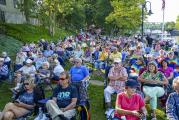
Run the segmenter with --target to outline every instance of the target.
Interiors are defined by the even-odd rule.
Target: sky
[[[179,0],[165,0],[165,20],[164,18],[165,22],[175,21],[173,22],[175,22],[177,17],[179,14]],[[151,7],[153,13],[155,13],[150,16],[149,15],[147,21],[150,22],[161,22],[163,21],[162,17],[163,19],[163,13],[161,7],[162,9],[162,0],[147,0],[151,2]],[[148,9],[150,5],[149,3],[146,4],[147,6]]]

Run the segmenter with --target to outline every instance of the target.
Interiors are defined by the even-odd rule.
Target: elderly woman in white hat
[[[3,80],[7,79],[8,77],[8,66],[4,64],[4,58],[0,58],[0,81]]]
[[[16,87],[13,89],[18,90],[21,84],[20,84],[22,81],[23,80],[28,76],[30,76],[34,78],[35,78],[36,70],[35,66],[31,64],[34,62],[30,59],[27,59],[25,63],[26,63],[23,67],[16,71],[16,79],[15,77]]]
[[[2,56],[4,59],[4,65],[5,63],[8,67],[9,68],[10,68],[11,60],[9,56],[8,58],[7,52],[2,52]]]
[[[104,92],[105,100],[106,103],[108,108],[111,108],[111,94],[116,93],[114,92],[119,93],[124,91],[125,83],[126,79],[127,81],[128,76],[126,68],[125,69],[122,65],[121,59],[119,58],[115,58],[114,61],[114,65],[110,70],[108,76],[108,77],[110,81],[109,80],[109,85],[105,88]]]
[[[17,71],[17,72],[21,72],[23,76],[24,75],[28,75],[35,76],[36,70],[35,66],[32,64],[34,62],[30,59],[28,59],[27,58],[26,63],[23,67],[18,70]]]

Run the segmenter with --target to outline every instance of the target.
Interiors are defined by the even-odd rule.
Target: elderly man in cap
[[[112,108],[111,107],[111,94],[115,93],[119,93],[124,91],[125,83],[126,79],[127,81],[128,76],[126,68],[123,67],[121,61],[121,59],[119,58],[115,58],[114,61],[114,65],[110,70],[108,76],[108,77],[110,81],[109,80],[109,85],[106,87],[104,91],[105,101],[107,105],[108,109]]]
[[[80,99],[78,100],[85,101],[87,98],[87,92],[85,87],[87,86],[84,86],[84,83],[89,80],[89,71],[87,67],[83,66],[82,65],[82,60],[79,58],[75,58],[74,62],[74,66],[72,66],[70,70],[71,80],[72,84],[77,87],[77,90],[79,94],[78,98]]]
[[[4,80],[8,78],[8,67],[5,63],[4,65],[4,58],[0,58],[0,83],[2,79],[3,80]]]

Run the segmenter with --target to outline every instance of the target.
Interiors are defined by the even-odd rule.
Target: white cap
[[[33,61],[31,59],[27,59],[26,62],[28,64],[32,63]]]
[[[2,56],[3,55],[7,56],[7,52],[2,52]]]
[[[114,63],[121,63],[121,59],[119,58],[114,58]]]

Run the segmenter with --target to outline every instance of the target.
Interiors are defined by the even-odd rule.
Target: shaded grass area
[[[50,35],[47,28],[45,28],[42,26],[38,26],[27,24],[12,24],[0,23],[0,28],[3,32],[5,35],[10,36],[21,41],[22,42],[37,42],[39,39],[43,38],[49,40],[56,40],[60,38],[60,37],[63,38],[67,35],[70,35],[75,33],[71,31],[67,31],[63,29],[58,28],[57,30],[56,28],[56,33],[53,37],[51,36]]]
[[[10,90],[8,89],[14,86],[13,85],[8,83],[9,82],[4,81],[6,82],[0,83],[0,111],[3,110],[4,107],[6,103],[11,101],[12,99],[11,98],[12,94]]]
[[[3,35],[0,34],[0,54],[4,51],[8,52],[6,53],[12,58],[10,59],[15,59],[15,56],[17,52],[20,48],[22,46],[22,42],[19,41],[11,37],[10,37]]]

